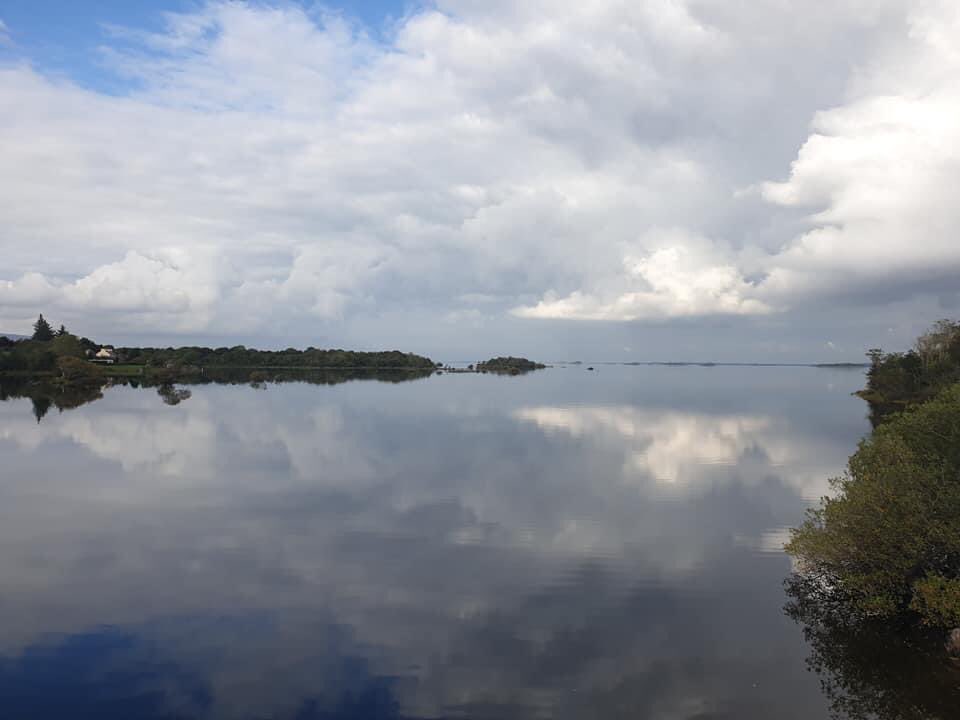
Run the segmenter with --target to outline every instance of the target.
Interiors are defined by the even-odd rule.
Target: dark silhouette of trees
[[[50,408],[53,403],[51,398],[45,395],[39,395],[31,397],[33,412],[38,424],[39,424]]]
[[[35,341],[44,342],[52,340],[54,337],[54,333],[52,328],[48,322],[44,318],[41,313],[33,328],[34,330],[32,338]]]
[[[433,361],[423,356],[397,351],[365,352],[336,349],[325,350],[313,348],[302,350],[290,348],[277,351],[252,349],[242,346],[214,348],[198,347],[164,348],[136,348],[122,347],[116,348],[117,354],[124,358],[126,363],[185,371],[190,368],[239,368],[256,369],[260,368],[279,369],[310,368],[339,369],[434,369]]]
[[[876,425],[892,414],[902,411],[908,406],[928,400],[949,385],[960,381],[960,323],[948,320],[940,320],[918,339],[913,348],[905,352],[886,353],[878,348],[871,349],[866,353],[871,362],[867,375],[867,386],[860,394],[871,406],[871,421]]]
[[[545,368],[545,365],[530,360],[526,358],[508,356],[506,357],[498,357],[477,363],[476,368],[478,372],[504,373],[515,374]]]

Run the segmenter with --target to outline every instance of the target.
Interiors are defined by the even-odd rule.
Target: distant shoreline
[[[869,363],[850,362],[832,363],[804,363],[744,362],[716,362],[706,361],[702,362],[686,361],[552,361],[552,366],[576,366],[590,364],[594,365],[621,366],[638,366],[699,367],[796,367],[865,369],[869,367]]]

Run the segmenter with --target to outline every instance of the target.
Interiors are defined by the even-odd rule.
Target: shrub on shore
[[[865,617],[917,620],[926,625],[940,627],[960,626],[960,384],[951,386],[933,399],[893,416],[873,431],[850,459],[845,475],[833,481],[835,496],[823,499],[819,507],[810,511],[804,524],[794,531],[786,550],[798,559],[801,572],[846,601],[849,606]]]

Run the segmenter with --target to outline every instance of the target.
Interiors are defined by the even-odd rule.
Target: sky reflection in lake
[[[568,366],[520,377],[446,375],[404,383],[352,382],[342,385],[271,384],[264,390],[225,385],[193,386],[192,398],[168,407],[152,389],[110,388],[94,403],[36,420],[27,398],[0,403],[0,693],[0,717],[64,718],[65,706],[99,717],[192,718],[826,718],[817,680],[803,666],[807,651],[799,629],[783,616],[783,578],[791,566],[780,550],[785,530],[821,492],[868,428],[863,402],[849,395],[863,383],[857,371],[804,368],[694,368],[601,366],[599,374]]]

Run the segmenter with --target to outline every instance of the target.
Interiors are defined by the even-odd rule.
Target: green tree
[[[847,474],[833,481],[835,496],[824,499],[793,534],[786,549],[799,560],[801,572],[829,588],[863,617],[916,619],[929,626],[950,627],[960,624],[960,384],[955,384],[930,401],[894,416],[880,425],[849,460]]]
[[[61,381],[68,384],[99,384],[103,381],[104,373],[101,367],[76,357],[64,356],[57,359],[57,366],[60,372]]]
[[[63,324],[62,323],[59,329],[56,333],[56,337],[61,337],[68,334],[68,332]]]
[[[941,319],[916,340],[913,348],[906,352],[885,353],[877,348],[869,350],[867,354],[871,361],[867,374],[867,387],[859,393],[870,405],[872,422],[876,425],[913,404],[925,402],[947,387],[960,381],[960,323]]]
[[[55,355],[59,357],[63,357],[67,356],[81,358],[85,356],[84,349],[79,339],[68,333],[57,333],[56,337],[52,340],[51,348]]]
[[[40,314],[38,319],[33,326],[34,332],[32,338],[35,341],[39,341],[44,342],[52,340],[54,336],[53,330],[49,323],[45,320],[42,314]]]

